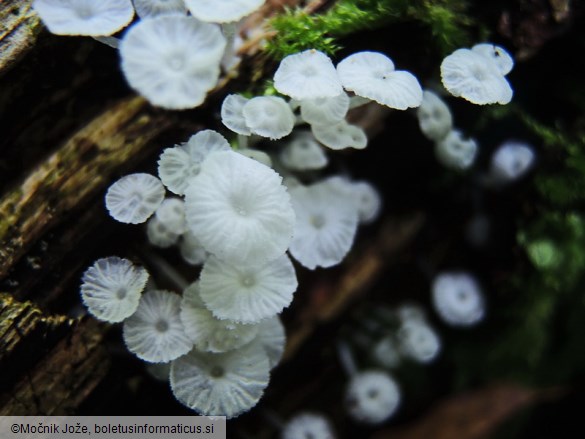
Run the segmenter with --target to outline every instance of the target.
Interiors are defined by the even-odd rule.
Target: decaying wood
[[[34,45],[41,27],[40,18],[31,10],[32,0],[3,0],[0,4],[0,76],[17,63]]]

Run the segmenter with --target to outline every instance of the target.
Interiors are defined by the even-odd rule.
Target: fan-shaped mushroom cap
[[[259,329],[256,337],[253,342],[261,345],[268,355],[269,363],[271,369],[275,367],[280,361],[284,352],[286,339],[285,329],[278,315],[270,318],[262,320],[258,325]]]
[[[203,353],[193,350],[188,354],[174,361],[171,366],[170,382],[173,393],[181,403],[203,415],[234,417],[249,410],[256,405],[268,384],[270,371],[267,355],[258,345],[248,344],[240,349],[224,353]]]
[[[513,91],[496,64],[485,56],[468,49],[458,49],[444,59],[441,65],[441,77],[443,85],[452,95],[463,98],[475,104],[483,105],[496,103],[503,104],[508,104],[512,100]]]
[[[182,109],[193,108],[203,103],[207,92],[216,85],[220,71],[219,65],[227,42],[216,25],[199,22],[196,18],[174,14],[169,14],[142,20],[132,26],[124,36],[120,45],[121,65],[124,74],[130,85],[154,105],[170,109]]]
[[[190,187],[186,190],[186,202],[187,222],[191,231],[200,241],[206,250],[214,254],[219,258],[234,265],[259,264],[272,260],[285,253],[291,240],[294,227],[294,214],[286,188],[281,184],[282,178],[273,170],[253,160],[231,151],[212,153],[206,160],[205,165]]]
[[[163,201],[165,192],[164,187],[160,180],[151,175],[143,173],[135,173],[123,177],[110,186],[106,194],[105,199],[106,207],[110,215],[116,220],[123,223],[137,224],[145,222],[156,210]]]
[[[207,252],[195,235],[192,232],[188,231],[182,235],[179,245],[181,255],[186,262],[193,265],[202,265],[206,260],[208,256]]]
[[[83,302],[91,314],[101,320],[109,322],[121,322],[135,312],[138,306],[141,293],[144,289],[148,278],[148,272],[143,268],[135,266],[128,260],[117,257],[100,258],[85,271],[82,278],[81,295]]]
[[[244,323],[254,323],[277,314],[290,304],[298,284],[294,268],[289,258],[284,254],[274,260],[257,266],[249,265],[245,267],[235,266],[225,263],[214,257],[210,257],[206,262],[201,273],[200,281],[201,297],[207,308],[219,319],[227,319]]]
[[[310,186],[300,186],[290,189],[292,203],[296,216],[296,220],[294,236],[289,249],[292,256],[304,266],[310,269],[314,269],[318,266],[325,267],[333,266],[342,261],[352,246],[358,223],[358,214],[355,206],[347,201],[343,195],[324,181]]]
[[[500,145],[492,157],[490,171],[491,177],[502,183],[510,182],[518,179],[528,172],[534,162],[535,156],[533,149],[529,145],[513,141],[509,141]]]
[[[252,133],[257,135],[275,140],[286,136],[292,132],[295,120],[294,115],[289,105],[281,98],[273,96],[259,96],[251,99],[244,105],[242,110],[246,125],[247,125]]]
[[[147,235],[149,242],[153,245],[157,247],[163,248],[167,248],[175,244],[178,240],[180,236],[180,233],[177,233],[172,229],[168,227],[155,216],[153,216],[148,220],[147,225]]]
[[[474,139],[464,139],[462,133],[457,130],[451,130],[449,134],[442,140],[435,144],[435,154],[438,160],[446,167],[457,170],[465,170],[472,166],[477,154],[478,146]]]
[[[324,98],[316,98],[306,99],[300,102],[301,114],[302,119],[310,124],[322,125],[339,122],[344,119],[349,109],[350,99],[346,93],[342,93],[337,96]]]
[[[227,320],[220,320],[214,317],[211,312],[206,307],[200,296],[199,281],[189,286],[184,292],[181,304],[181,311],[180,316],[187,335],[193,342],[199,351],[216,352],[224,352],[238,348],[252,341],[259,331],[259,325],[245,325]]]
[[[286,423],[282,431],[281,439],[305,439],[309,438],[314,439],[335,439],[335,435],[331,423],[323,415],[305,412],[296,415]]]
[[[52,33],[62,35],[74,35],[103,36],[110,35],[118,31],[131,22],[134,15],[134,11],[131,0],[104,0],[100,1],[90,0],[35,0],[32,7],[39,15],[43,22]]]
[[[287,56],[281,62],[274,76],[274,86],[278,92],[298,100],[334,97],[344,93],[337,73],[330,58],[322,52],[312,49]]]
[[[307,131],[296,131],[281,152],[279,156],[281,163],[290,170],[297,171],[313,170],[320,169],[326,166],[328,162],[327,157],[319,144],[311,133]]]
[[[350,124],[343,120],[335,124],[319,125],[311,125],[312,132],[316,139],[324,145],[333,150],[338,150],[347,148],[364,149],[367,145],[367,138],[365,133],[361,128]]]
[[[151,17],[154,16],[172,13],[179,13],[186,14],[187,9],[183,0],[133,0],[134,5],[137,15],[141,18]]]
[[[158,172],[162,181],[170,191],[180,195],[183,195],[191,179],[199,174],[203,162],[210,153],[221,151],[231,151],[229,144],[225,138],[220,134],[212,130],[204,130],[197,133],[190,138],[188,142],[182,144],[174,147],[165,149],[161,155],[158,162]]]
[[[223,101],[221,109],[221,115],[222,123],[228,128],[235,133],[248,136],[252,134],[250,129],[247,125],[244,117],[243,110],[244,107],[249,100],[243,96],[235,94],[229,94]]]
[[[495,63],[499,71],[502,75],[506,75],[512,70],[514,65],[514,61],[510,54],[506,50],[499,46],[494,45],[490,43],[483,43],[475,45],[471,49],[472,51],[486,57]]]
[[[143,360],[156,363],[170,361],[189,352],[193,344],[186,335],[180,317],[180,309],[181,297],[168,291],[160,290],[153,290],[145,293],[141,298],[136,312],[124,322],[123,331],[123,338],[129,350]]]
[[[449,108],[441,98],[431,91],[425,90],[423,93],[423,102],[417,110],[417,114],[420,128],[423,134],[429,139],[435,141],[439,141],[446,137],[451,130],[453,125],[452,116]]]
[[[485,304],[482,292],[478,284],[473,276],[464,272],[445,272],[440,274],[433,280],[432,289],[432,301],[435,309],[444,322],[454,326],[471,326],[477,323],[483,319],[485,312]]]
[[[428,363],[434,360],[437,356],[440,350],[441,345],[438,337],[434,330],[423,320],[411,319],[403,322],[398,332],[398,336],[401,352],[406,356],[420,363]]]
[[[371,370],[359,373],[353,376],[346,390],[345,397],[345,404],[350,416],[357,421],[372,425],[380,424],[390,418],[396,411],[399,405],[401,397],[399,388],[394,380],[390,375],[384,372]]]
[[[360,96],[368,98],[388,107],[400,110],[404,110],[411,107],[418,107],[422,101],[422,90],[415,76],[406,71],[396,71],[390,58],[381,53],[364,51],[356,53],[347,57],[338,64],[337,70],[343,86],[347,90],[351,91]]]
[[[237,21],[248,15],[260,7],[266,0],[185,0],[186,4],[193,16],[202,21],[214,23],[225,23]]]

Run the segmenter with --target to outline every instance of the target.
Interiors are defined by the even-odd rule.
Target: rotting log
[[[34,46],[38,34],[41,28],[40,18],[32,12],[32,0],[3,0],[0,4],[0,76],[7,71],[19,61]]]

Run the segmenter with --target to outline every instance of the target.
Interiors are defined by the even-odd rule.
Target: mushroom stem
[[[340,340],[337,344],[337,349],[340,362],[344,370],[349,377],[351,377],[357,374],[357,367],[354,360],[348,344]]]
[[[238,134],[238,143],[237,145],[238,149],[247,149],[249,146],[249,141],[248,143],[249,137],[249,136]]]
[[[281,417],[280,415],[273,411],[274,410],[263,408],[260,413],[263,418],[270,424],[279,430],[283,430],[285,426],[285,422]]]
[[[96,36],[98,37],[93,37],[93,39],[108,46],[112,48],[117,49],[119,48],[120,40],[120,39],[115,37],[109,36]]]

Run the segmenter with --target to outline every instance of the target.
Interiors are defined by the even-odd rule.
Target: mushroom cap
[[[151,244],[157,247],[163,248],[167,248],[177,243],[181,233],[177,233],[172,229],[167,226],[155,216],[152,216],[147,222],[147,236],[150,243]]]
[[[262,151],[256,149],[248,148],[244,148],[236,151],[238,153],[246,157],[254,160],[268,167],[272,167],[272,160],[268,154]]]
[[[372,355],[375,360],[382,366],[386,368],[393,368],[397,366],[400,362],[400,353],[396,342],[392,336],[387,335],[375,343],[372,351]]]
[[[114,323],[122,321],[133,314],[138,307],[140,296],[146,285],[149,275],[145,268],[134,266],[129,260],[116,257],[101,258],[85,271],[82,277],[81,293],[82,301],[92,315],[101,320]]]
[[[156,211],[155,216],[160,223],[177,234],[181,234],[186,231],[185,214],[184,200],[174,197],[170,197],[163,200],[163,201]]]
[[[183,0],[133,0],[135,11],[140,18],[144,18],[171,13],[179,13],[186,14],[187,10]]]
[[[186,5],[193,16],[202,21],[214,23],[225,23],[238,21],[254,11],[264,4],[265,0],[224,0],[220,1],[214,0],[185,0]]]
[[[453,124],[452,115],[449,108],[443,100],[436,94],[426,89],[423,93],[423,99],[421,104],[417,111],[417,115],[420,128],[423,134],[429,139],[435,141],[439,141],[446,137],[448,133],[452,130]]]
[[[327,268],[340,263],[349,251],[353,243],[358,223],[358,214],[355,206],[347,201],[343,195],[326,182],[322,182],[307,186],[300,186],[290,189],[291,198],[296,217],[294,236],[289,249],[292,256],[304,266],[310,269],[314,269],[318,266]]]
[[[244,106],[250,100],[241,95],[235,94],[231,94],[226,96],[222,104],[221,111],[221,119],[223,124],[232,131],[238,134],[249,136],[253,133],[247,125],[244,117],[243,110]]]
[[[344,119],[349,109],[350,99],[346,93],[342,93],[337,96],[321,98],[312,98],[303,100],[300,104],[301,112],[301,116],[307,123],[312,124],[323,125],[331,123],[336,123]]]
[[[441,345],[438,337],[434,330],[423,320],[411,319],[402,323],[398,332],[399,346],[402,353],[413,360],[422,363],[429,363],[433,361],[439,353]]]
[[[337,70],[343,86],[347,90],[351,91],[360,96],[367,98],[394,109],[403,110],[412,107],[418,107],[422,101],[422,90],[415,76],[406,71],[396,71],[391,59],[381,53],[365,51],[348,56],[337,65]]]
[[[322,415],[314,413],[304,412],[296,415],[287,422],[282,431],[281,435],[282,439],[305,439],[309,438],[314,439],[335,439],[335,435],[331,424],[327,418]]]
[[[452,95],[463,98],[475,104],[483,105],[496,103],[505,104],[510,102],[514,92],[495,63],[486,57],[468,49],[458,49],[443,60],[440,68],[442,82],[445,87]]]
[[[110,215],[116,220],[123,223],[136,224],[143,223],[153,214],[163,201],[165,193],[164,187],[159,179],[151,175],[143,173],[135,173],[123,177],[110,186],[106,194],[105,199],[106,207]]]
[[[197,107],[204,101],[207,92],[215,86],[218,80],[220,71],[219,65],[226,45],[226,41],[218,26],[201,22],[192,17],[175,14],[168,14],[141,20],[132,26],[123,37],[120,46],[121,64],[122,70],[130,86],[146,98],[154,105],[170,109],[185,109]]]
[[[165,149],[161,155],[158,162],[158,172],[161,179],[164,184],[170,191],[179,195],[183,195],[191,179],[199,174],[202,165],[207,156],[212,153],[219,151],[231,151],[230,145],[222,135],[212,130],[203,130],[192,136],[186,143],[170,148]]]
[[[268,355],[269,363],[271,369],[277,366],[281,359],[285,348],[286,338],[285,329],[279,317],[277,316],[276,316],[262,320],[258,325],[259,331],[253,343],[259,343]]]
[[[72,35],[103,36],[110,35],[120,30],[132,21],[134,10],[131,0],[104,0],[100,1],[90,0],[34,0],[33,7],[51,33],[61,35]]]
[[[401,397],[399,388],[393,378],[388,373],[381,371],[371,370],[355,374],[351,379],[346,389],[345,398],[345,404],[349,415],[356,421],[371,425],[379,424],[390,418],[396,411],[399,405]]]
[[[462,272],[443,272],[436,276],[432,284],[432,301],[435,309],[443,321],[453,326],[458,326],[462,327],[471,326],[482,320],[485,314],[485,302],[481,289],[473,276],[468,273]]]
[[[503,48],[490,43],[482,43],[476,45],[471,48],[472,51],[481,55],[493,61],[502,75],[506,75],[512,70],[514,65],[514,61],[511,55]]]
[[[343,120],[335,124],[317,125],[311,125],[312,132],[316,139],[328,148],[335,150],[339,150],[347,148],[364,149],[367,145],[367,138],[365,133],[361,128],[350,124]]]
[[[282,164],[287,168],[294,171],[300,171],[321,169],[328,164],[328,160],[326,154],[310,132],[306,131],[295,131],[280,153],[279,157]]]
[[[380,194],[373,185],[365,181],[351,182],[352,200],[355,204],[358,210],[359,222],[363,224],[368,224],[373,222],[378,216],[381,210],[382,204],[382,199]]]
[[[201,273],[200,282],[201,297],[206,306],[217,319],[227,319],[243,323],[254,323],[266,318],[274,316],[279,313],[292,302],[293,295],[298,285],[294,268],[288,256],[284,254],[274,260],[261,265],[234,266],[223,262],[217,258],[212,256],[206,262]]]
[[[274,86],[278,92],[298,100],[334,97],[343,93],[343,89],[335,68],[330,58],[320,51],[314,49],[310,49],[305,51],[287,56],[280,62],[279,66],[274,75]]]
[[[475,160],[478,150],[478,145],[474,139],[464,139],[462,133],[457,130],[451,130],[445,138],[435,144],[435,154],[438,160],[446,167],[457,170],[465,170],[472,166]]]
[[[239,349],[224,353],[202,353],[194,349],[189,353],[174,361],[171,366],[170,383],[174,395],[181,403],[203,415],[234,417],[249,410],[256,405],[268,384],[270,371],[267,355],[258,345],[249,344]]]
[[[179,247],[181,255],[186,262],[192,265],[202,265],[206,260],[208,256],[207,252],[195,235],[192,232],[188,231],[183,234],[179,244]]]
[[[282,178],[273,170],[253,160],[231,151],[212,153],[206,160],[205,165],[186,192],[186,202],[187,222],[191,231],[200,241],[205,249],[219,258],[234,265],[259,264],[272,260],[285,253],[292,238],[294,227],[294,214],[286,188],[281,184]]]
[[[171,361],[189,352],[193,344],[186,335],[180,319],[180,309],[181,297],[171,292],[162,290],[152,290],[145,293],[141,298],[136,312],[123,323],[123,338],[128,349],[144,361],[156,363]]]
[[[284,137],[290,134],[294,128],[295,118],[293,113],[290,107],[284,99],[273,96],[259,96],[248,100],[243,107],[242,112],[245,120],[245,124],[249,127],[251,133],[274,140]]]
[[[527,173],[534,163],[535,155],[533,150],[530,145],[514,141],[507,141],[498,147],[491,160],[491,167],[490,171],[492,177],[503,183],[510,182],[518,179]]]

